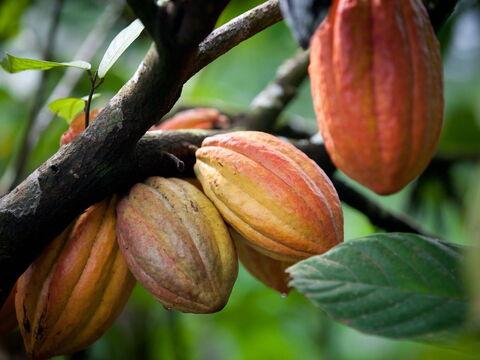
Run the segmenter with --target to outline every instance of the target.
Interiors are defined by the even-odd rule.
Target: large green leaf
[[[14,73],[23,71],[28,70],[47,70],[58,67],[75,67],[80,68],[85,70],[89,70],[92,66],[87,62],[78,60],[70,62],[56,62],[17,57],[9,54],[5,54],[7,55],[1,60],[0,65],[4,70],[10,73]]]
[[[467,311],[467,303],[459,264],[463,258],[459,247],[439,241],[413,234],[398,233],[372,235],[344,243],[324,254],[301,261],[287,270],[292,276],[292,285],[338,321],[369,334],[393,338],[412,338],[424,340],[441,340],[462,326],[465,320]]]

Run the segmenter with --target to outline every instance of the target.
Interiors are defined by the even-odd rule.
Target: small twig
[[[212,62],[217,58],[224,54],[243,41],[282,20],[279,4],[279,0],[269,0],[258,6],[233,19],[215,30],[200,43],[197,52],[197,58],[192,69],[187,75],[190,77],[208,64]]]
[[[299,88],[307,76],[308,72],[309,56],[309,51],[301,51],[293,57],[284,62],[278,69],[275,79],[262,91],[258,94],[252,102],[246,115],[245,124],[248,129],[271,132],[272,131],[279,116],[296,96]]]
[[[93,75],[89,69],[88,71],[88,75],[90,79],[90,89],[84,110],[85,116],[85,129],[88,128],[90,120],[90,110],[92,99],[93,96],[95,91],[100,85],[103,81],[103,79],[101,79],[97,84],[98,74],[96,71]]]

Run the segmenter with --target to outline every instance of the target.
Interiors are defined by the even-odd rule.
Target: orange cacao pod
[[[120,251],[116,240],[115,227],[115,198],[111,198],[88,208],[85,212],[47,247],[43,254],[38,258],[20,278],[17,283],[16,310],[20,328],[27,352],[33,359],[43,359],[75,352],[94,342],[107,330],[122,310],[130,294],[135,282]]]
[[[121,200],[117,208],[118,221],[117,226],[120,247],[133,274],[142,285],[157,297],[164,306],[185,312],[200,313],[208,313],[221,310],[226,304],[237,275],[238,263],[234,246],[227,229],[219,213],[205,195],[193,185],[183,180],[153,177],[132,187],[128,195]]]
[[[353,179],[379,194],[389,194],[400,190],[423,171],[434,154],[441,130],[443,113],[443,95],[442,72],[439,44],[421,0],[335,0],[327,17],[312,37],[309,73],[311,78],[312,94],[319,127],[325,141],[326,147],[335,165]]]
[[[177,113],[176,115],[160,124],[151,128],[150,130],[169,130],[192,129],[203,129],[224,128],[228,125],[229,119],[217,110],[212,108],[194,108]]]
[[[214,203],[228,223],[244,237],[252,247],[266,255],[279,260],[291,262],[306,258],[326,251],[343,240],[343,215],[338,195],[325,173],[310,159],[303,153],[292,145],[266,133],[247,131],[241,131],[206,138],[196,153],[195,172],[202,185],[205,193]]]
[[[0,308],[0,335],[8,333],[13,330],[17,327],[17,320],[15,310],[15,299],[16,285],[10,293],[5,302]]]
[[[256,278],[267,286],[285,295],[290,291],[288,284],[289,280],[289,276],[284,270],[294,263],[281,261],[268,257],[257,251],[247,244],[246,240],[234,230],[232,228],[230,232],[235,243],[239,259],[246,269]]]
[[[72,141],[85,130],[85,114],[86,113],[82,112],[74,118],[74,120],[70,123],[69,127],[65,133],[61,136],[60,145],[64,145],[69,143]],[[93,109],[90,113],[89,122],[93,122],[101,110],[102,109]]]

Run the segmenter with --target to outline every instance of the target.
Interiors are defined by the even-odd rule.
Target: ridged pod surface
[[[151,128],[150,131],[157,130],[169,130],[192,129],[204,129],[225,128],[229,122],[228,118],[217,110],[212,108],[195,108],[179,112],[171,118],[166,120],[158,125]]]
[[[206,138],[196,153],[195,173],[201,183],[206,195],[211,199],[228,223],[246,239],[251,246],[265,255],[283,261],[294,262],[326,251],[343,240],[343,214],[338,196],[331,182],[317,164],[292,145],[266,133],[247,131],[239,131]]]
[[[138,183],[131,188],[128,195],[121,200],[117,208],[118,223],[117,230],[120,246],[132,272],[139,282],[156,297],[166,308],[193,313],[209,313],[221,310],[227,302],[237,276],[238,262],[234,246],[224,222],[217,210],[207,197],[193,185],[183,180],[171,178],[150,177],[143,183]]]
[[[15,297],[16,287],[14,287],[10,293],[2,307],[0,307],[0,335],[6,334],[10,332],[16,328],[18,323],[17,324],[17,319],[15,309]]]
[[[48,246],[44,252],[19,279],[17,284],[16,307],[17,316],[27,352],[34,359],[45,359],[58,355],[70,354],[86,347],[99,338],[111,325],[123,308],[128,299],[135,282],[120,251],[116,240],[115,225],[115,197],[90,207],[72,224]]]
[[[422,1],[418,0],[334,0],[328,15],[312,38],[309,70],[313,99],[319,127],[325,141],[326,147],[335,165],[353,179],[379,194],[389,194],[400,190],[423,171],[435,152],[441,130],[443,114],[443,86],[440,48]]]
[[[288,285],[289,279],[289,275],[284,271],[294,263],[290,262],[286,262],[277,260],[266,256],[249,246],[244,238],[234,230],[232,228],[230,232],[234,240],[239,258],[244,267],[257,279],[269,287],[284,295],[288,294],[290,290]]]

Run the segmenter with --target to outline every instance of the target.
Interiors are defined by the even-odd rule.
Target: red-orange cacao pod
[[[89,207],[85,212],[47,247],[43,253],[17,281],[16,312],[27,353],[34,359],[45,359],[53,356],[70,354],[82,349],[95,341],[108,329],[119,314],[128,299],[135,282],[120,251],[116,240],[115,225],[115,197]]]
[[[13,330],[17,327],[17,319],[15,311],[15,302],[16,284],[10,293],[5,302],[0,308],[0,335],[6,334]]]
[[[166,120],[158,125],[151,128],[150,131],[159,130],[169,130],[192,129],[205,129],[224,128],[228,125],[229,119],[217,110],[212,108],[196,108],[182,111],[171,118]]]
[[[335,165],[353,179],[379,194],[389,194],[400,190],[421,173],[429,163],[436,149],[442,124],[443,110],[443,92],[442,69],[439,45],[425,9],[421,0],[334,0],[329,13],[312,38],[309,73],[311,78],[311,88],[319,127],[327,149]]]

